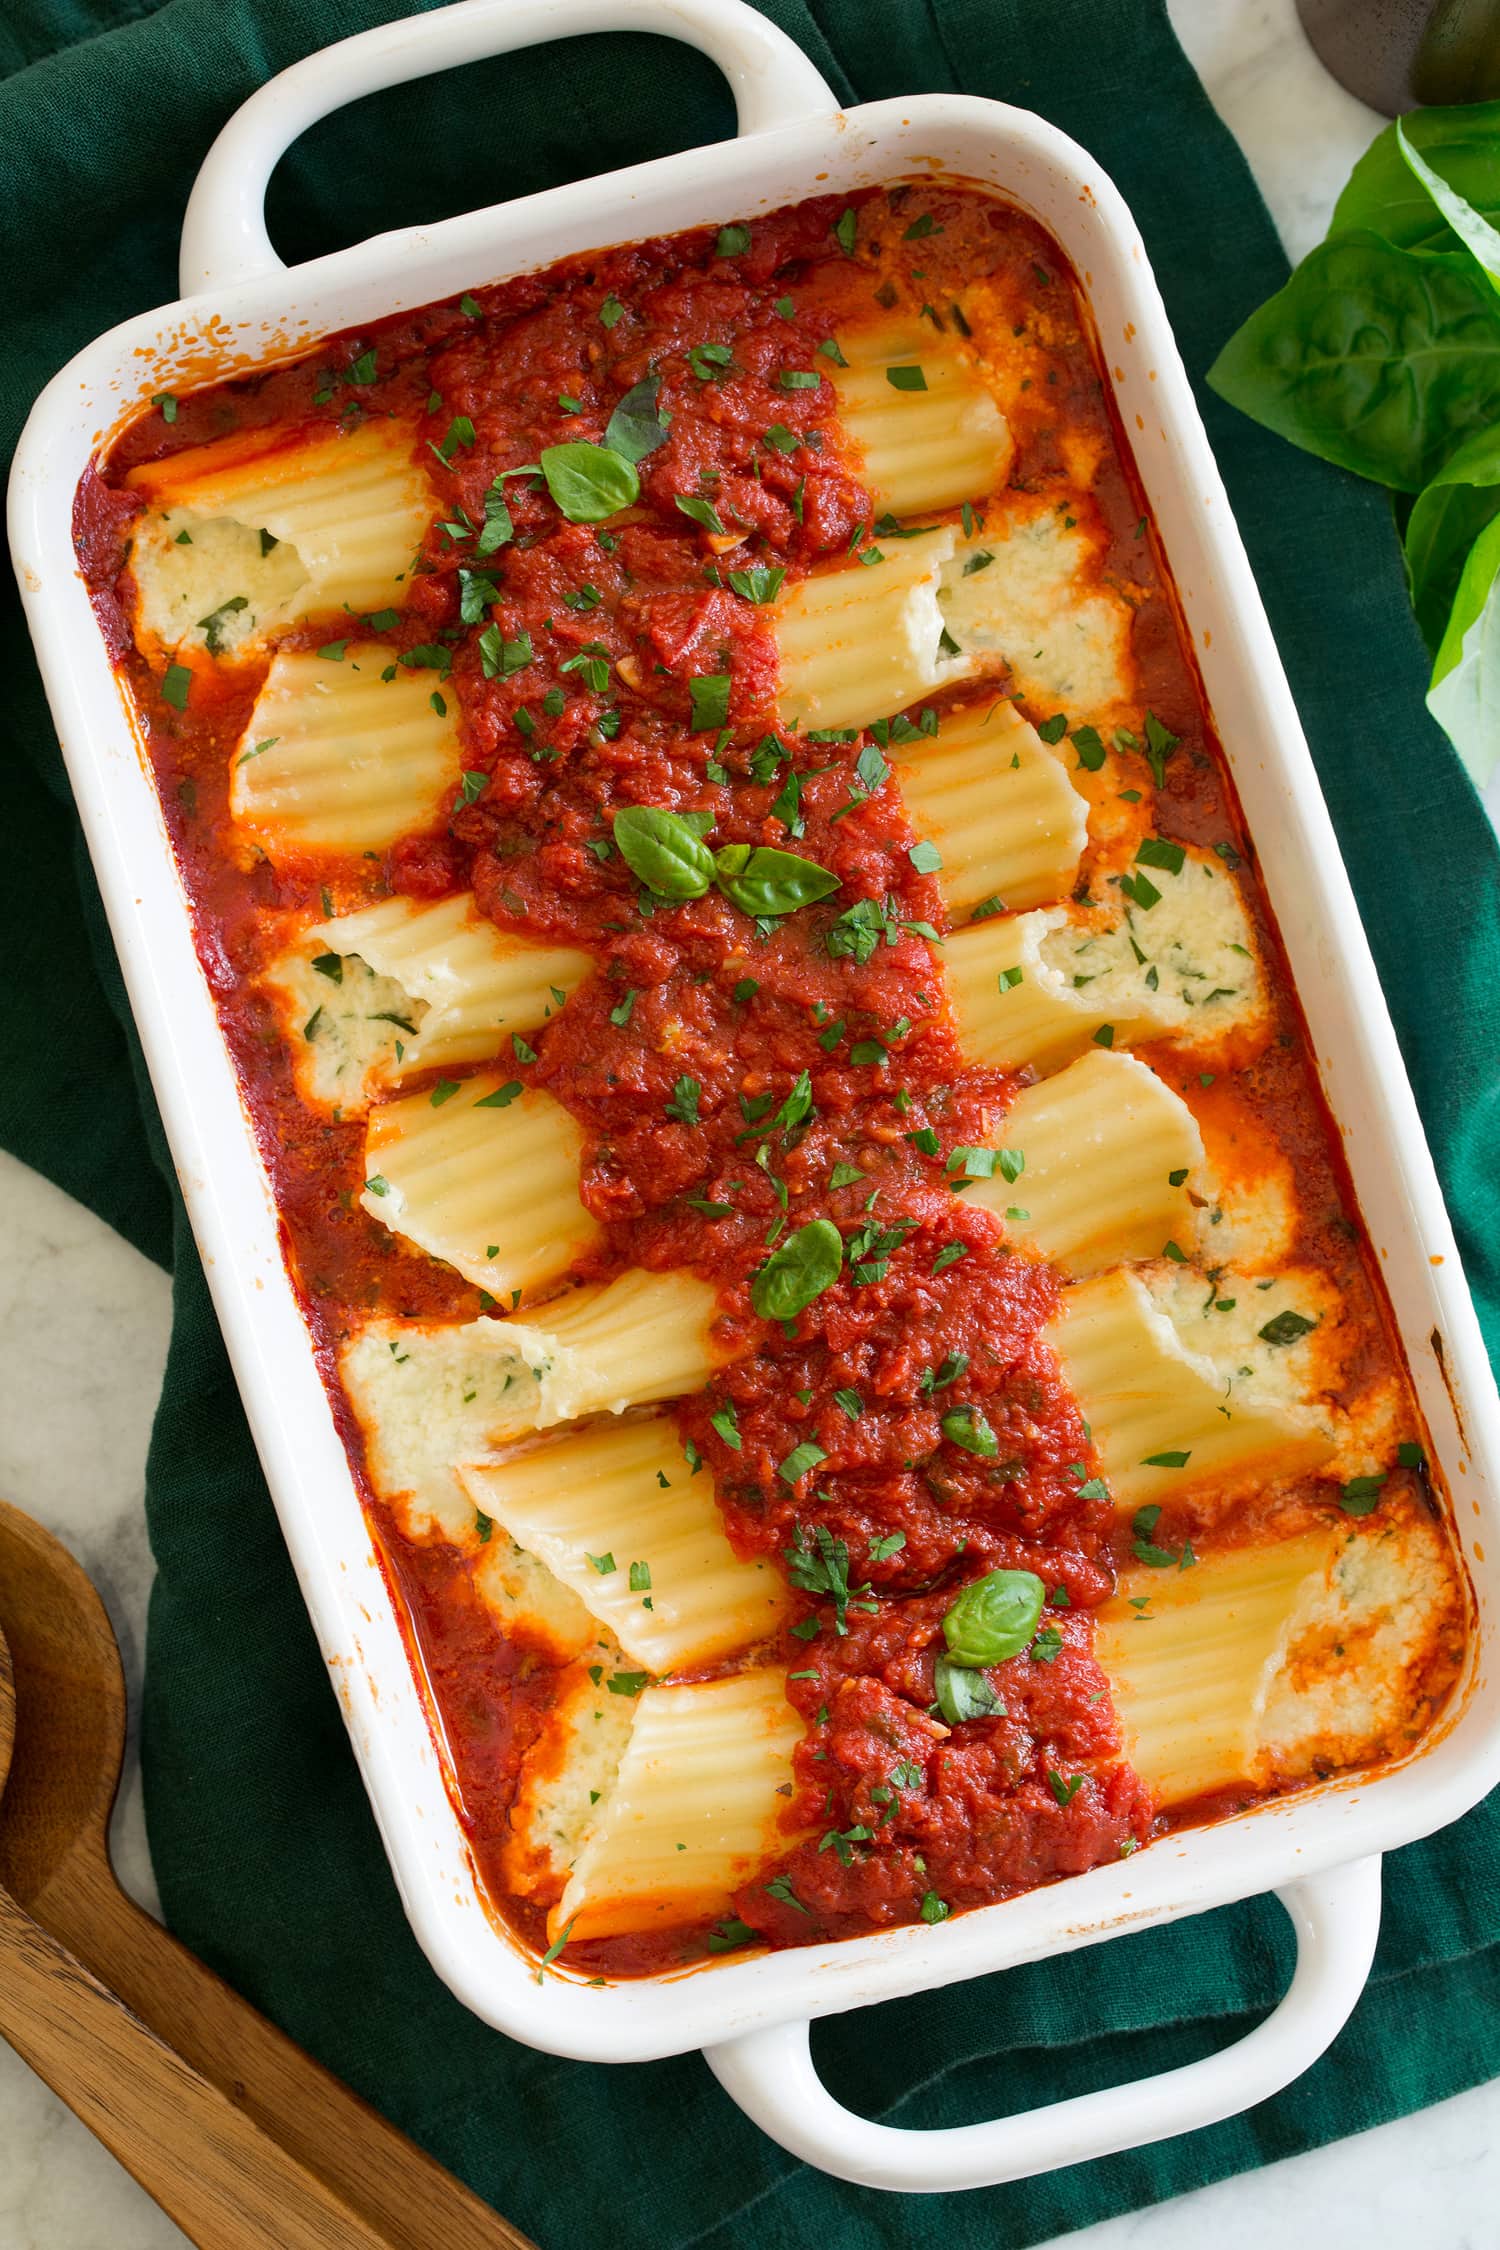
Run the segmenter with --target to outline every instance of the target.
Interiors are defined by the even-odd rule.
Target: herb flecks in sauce
[[[774,1650],[806,1728],[787,1811],[790,1848],[703,1930],[569,1948],[569,1960],[612,1973],[946,1915],[1129,1851],[1149,1833],[1149,1805],[1127,1766],[1088,1619],[1141,1530],[1121,1535],[1082,1420],[1044,1337],[1060,1282],[954,1184],[1022,1172],[1001,1123],[1014,1082],[965,1064],[944,1004],[942,869],[903,809],[899,753],[937,732],[944,698],[860,733],[775,725],[775,605],[805,573],[912,529],[883,515],[837,431],[833,377],[858,320],[908,298],[924,337],[970,336],[960,295],[989,296],[1001,337],[1047,308],[1035,405],[1015,404],[1018,487],[1060,480],[1060,431],[1092,457],[1106,569],[1139,598],[1140,708],[1120,735],[1073,704],[1029,714],[1067,768],[1085,781],[1123,754],[1166,830],[1130,864],[1135,885],[1197,843],[1236,867],[1238,825],[1115,447],[1107,405],[1055,250],[1026,219],[961,191],[924,187],[913,202],[827,199],[669,242],[596,254],[324,347],[366,413],[410,416],[433,491],[433,524],[384,633],[406,673],[435,672],[463,747],[442,819],[362,864],[274,869],[278,904],[330,916],[390,895],[439,900],[469,887],[499,929],[592,951],[602,968],[500,1060],[499,1112],[536,1087],[567,1105],[583,1134],[583,1194],[604,1228],[585,1279],[636,1266],[692,1269],[715,1284],[734,1357],[701,1395],[669,1405],[690,1470],[712,1477],[732,1543],[784,1575],[797,1604]],[[201,928],[234,972],[222,1012],[248,1085],[314,1332],[326,1346],[377,1312],[466,1321],[493,1304],[365,1219],[362,1121],[306,1111],[267,1060],[265,874],[224,850],[229,738],[244,724],[227,671],[175,664],[141,699]],[[550,1666],[500,1634],[460,1557],[407,1542],[378,1505],[372,1512],[446,1718],[476,1851],[493,1893],[542,1956],[541,1910],[506,1894],[501,1868],[519,1763],[557,1689]],[[323,376],[314,365],[162,404],[127,434],[116,467],[205,439],[226,405],[246,427],[305,417]],[[1296,1039],[1264,1061],[1252,1094],[1270,1140],[1292,1135],[1307,1208],[1338,1210],[1338,1183],[1311,1115]],[[1344,1285],[1359,1256],[1330,1223],[1309,1253]],[[929,384],[926,345],[890,369],[891,407]],[[305,637],[357,661],[356,619],[326,616]],[[963,527],[985,531],[970,568],[992,571],[999,535],[980,504]],[[1341,1489],[1345,1516],[1389,1504],[1356,1478]],[[652,1585],[623,1546],[592,1569]],[[647,1675],[619,1670],[608,1692],[633,1701]],[[329,1005],[345,990],[318,956]]]

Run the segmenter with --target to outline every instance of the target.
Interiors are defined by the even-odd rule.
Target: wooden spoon
[[[0,2031],[197,2243],[219,2249],[434,2250],[534,2250],[533,2244],[255,2011],[129,1899],[113,1875],[106,1836],[123,1755],[126,1697],[118,1647],[96,1590],[66,1549],[31,1519],[0,1501],[0,1657],[0,1786]]]

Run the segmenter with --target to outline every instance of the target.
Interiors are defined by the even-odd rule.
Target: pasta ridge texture
[[[728,1679],[647,1687],[640,1697],[630,1740],[547,1926],[551,1939],[568,1930],[575,1940],[704,1919],[727,1909],[735,1891],[774,1855],[791,1849],[797,1838],[782,1824],[792,1780],[791,1758],[804,1731],[802,1720],[786,1699],[784,1671],[778,1668],[742,1673]]]
[[[1115,1502],[1123,1511],[1162,1501],[1204,1484],[1237,1485],[1256,1477],[1269,1480],[1319,1468],[1332,1455],[1332,1444],[1305,1406],[1263,1407],[1244,1394],[1229,1404],[1230,1382],[1211,1358],[1189,1349],[1136,1274],[1116,1268],[1066,1290],[1060,1311],[1044,1332],[1091,1427],[1095,1447]]]
[[[975,358],[950,336],[937,334],[918,320],[898,317],[886,323],[853,327],[838,338],[847,365],[831,370],[841,425],[860,455],[862,476],[878,507],[901,517],[949,507],[996,490],[1009,476],[1015,450],[1007,422]],[[892,367],[907,380],[891,382]],[[908,370],[921,374],[918,388]]]
[[[709,1477],[691,1472],[671,1421],[660,1415],[631,1420],[604,1420],[495,1461],[459,1466],[459,1478],[473,1503],[548,1567],[612,1633],[630,1658],[655,1674],[716,1661],[761,1641],[776,1630],[786,1613],[787,1597],[781,1578],[766,1560],[741,1561],[728,1542]]]
[[[1055,1076],[1017,1094],[1005,1115],[1003,1130],[1008,1154],[1024,1156],[1024,1167],[1011,1182],[1001,1174],[974,1181],[968,1196],[990,1208],[1011,1233],[1078,1278],[1133,1259],[1157,1257],[1174,1236],[1192,1240],[1194,1213],[1187,1182],[1203,1163],[1202,1139],[1188,1106],[1143,1064],[1132,1057],[1096,1047]]]
[[[404,834],[433,826],[459,777],[460,753],[456,723],[447,709],[435,710],[428,678],[399,664],[395,649],[380,642],[350,642],[342,660],[307,651],[276,654],[232,762],[230,814],[243,831],[261,841],[273,858],[290,849],[349,855],[384,848]]]
[[[432,513],[432,487],[417,458],[415,432],[408,422],[381,417],[347,432],[321,424],[306,430],[250,430],[137,467],[125,482],[149,504],[133,535],[131,561],[137,587],[136,627],[144,645],[212,656],[253,649],[276,627],[313,615],[377,611],[402,601],[412,561]]]
[[[542,1090],[524,1089],[494,1073],[468,1078],[445,1096],[443,1087],[397,1098],[373,1108],[367,1124],[362,1209],[493,1296],[536,1290],[563,1277],[598,1239],[601,1230],[578,1196],[583,1134],[569,1111]]]

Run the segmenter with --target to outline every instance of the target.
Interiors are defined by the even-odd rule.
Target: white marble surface
[[[0,1274],[0,1492],[56,1530],[83,1560],[110,1605],[133,1686],[138,1683],[151,1567],[141,1515],[145,1451],[169,1330],[167,1279],[75,1204],[9,1159],[0,1156],[0,1207],[7,1213],[7,1252]],[[1423,2250],[1494,2250],[1500,2233],[1500,2081],[1408,2120],[1067,2238],[1071,2250],[1263,2249],[1267,2240],[1316,2241],[1320,2250],[1367,2250],[1373,2235]],[[1290,0],[1169,0],[1173,20],[1223,115],[1241,140],[1292,255],[1300,255],[1321,233],[1333,198],[1378,121],[1327,77],[1303,42]],[[0,2045],[0,2250],[166,2250],[185,2239],[4,2045]],[[116,1827],[117,1865],[136,1896],[153,1903],[132,1744]]]

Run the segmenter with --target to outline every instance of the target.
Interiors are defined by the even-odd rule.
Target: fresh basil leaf
[[[657,404],[661,379],[655,375],[644,378],[623,395],[613,410],[605,431],[605,446],[631,463],[637,463],[663,444],[667,440],[670,416],[659,414]]]
[[[651,807],[628,807],[614,814],[612,830],[615,843],[630,869],[649,890],[663,898],[681,900],[703,897],[711,887],[715,876],[714,855],[686,818],[672,811]]]
[[[632,460],[610,446],[577,441],[546,448],[540,454],[540,465],[550,493],[561,513],[572,523],[593,523],[604,519],[635,502],[639,498],[640,481]]]
[[[743,911],[753,916],[782,916],[825,897],[840,887],[840,878],[815,861],[772,847],[724,847],[716,856],[716,876],[721,890]]]
[[[957,1725],[974,1719],[1005,1715],[1005,1706],[983,1671],[964,1668],[946,1657],[938,1657],[934,1667],[934,1692],[941,1715],[949,1725]]]
[[[1435,656],[1442,642],[1467,559],[1482,530],[1500,513],[1500,429],[1499,425],[1474,431],[1443,464],[1413,504],[1405,531],[1404,555],[1413,608],[1430,652]]]
[[[1396,490],[1419,492],[1463,437],[1500,419],[1500,300],[1468,255],[1407,252],[1362,231],[1318,245],[1302,262],[1280,292],[1257,310],[1230,339],[1209,371],[1209,385],[1230,403],[1304,449]]]
[[[1357,163],[1336,205],[1329,230],[1330,236],[1368,228],[1395,246],[1415,251],[1452,250],[1455,240],[1436,203],[1403,158],[1394,123],[1382,131]],[[1486,217],[1500,222],[1500,100],[1481,104],[1426,107],[1402,119],[1404,137],[1466,202]]]
[[[1399,117],[1396,121],[1396,138],[1404,161],[1428,193],[1448,225],[1477,262],[1496,289],[1500,291],[1500,231],[1456,189],[1425,161],[1406,133]]]
[[[978,1668],[996,1665],[1023,1652],[1035,1631],[1045,1603],[1046,1588],[1041,1578],[1029,1571],[998,1568],[965,1587],[945,1615],[942,1627],[951,1662],[962,1667]]]
[[[764,1319],[791,1320],[838,1279],[843,1259],[843,1242],[837,1226],[830,1220],[818,1219],[800,1228],[776,1249],[751,1280],[751,1302],[756,1313]]]

